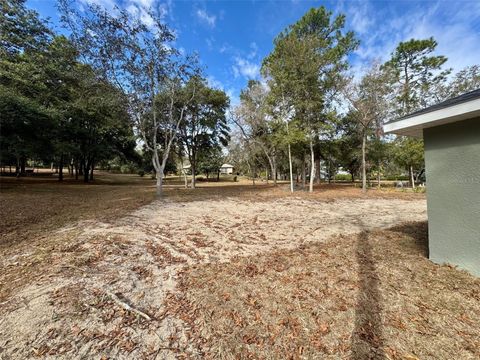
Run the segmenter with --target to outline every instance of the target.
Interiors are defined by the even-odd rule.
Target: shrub
[[[336,176],[335,174],[335,179],[341,181],[351,181],[351,175],[347,174],[337,174]]]

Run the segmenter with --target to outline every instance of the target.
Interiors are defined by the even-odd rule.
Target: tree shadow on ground
[[[369,230],[364,230],[358,235],[356,247],[356,258],[358,266],[359,285],[359,289],[355,314],[355,324],[351,339],[351,349],[352,359],[358,360],[362,359],[383,359],[387,358],[384,350],[384,341],[382,321],[382,295],[379,289],[380,281],[377,271],[375,257],[373,253],[372,246],[376,242]],[[401,233],[407,237],[399,242],[402,251],[406,253],[413,253],[428,257],[428,225],[427,221],[419,221],[417,222],[408,222],[390,228],[386,231]]]
[[[356,252],[356,257],[359,269],[359,291],[355,313],[355,324],[352,336],[351,350],[352,352],[352,359],[358,360],[362,359],[384,359],[385,355],[383,348],[383,336],[381,316],[382,309],[381,306],[382,301],[379,289],[379,279],[377,273],[371,245],[369,241],[369,231],[363,231],[358,236]]]

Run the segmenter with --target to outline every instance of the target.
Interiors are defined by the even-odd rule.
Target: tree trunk
[[[16,166],[15,171],[17,178],[20,174],[20,161],[19,156],[17,156],[16,161]]]
[[[191,167],[192,177],[191,184],[191,188],[194,189],[196,188],[196,176],[195,161],[191,162]]]
[[[316,180],[317,184],[320,184],[321,182],[321,166],[320,158],[317,158],[315,164],[316,162],[315,170],[316,168]]]
[[[79,171],[79,175],[82,176],[84,175],[85,160],[83,157],[80,161]]]
[[[288,152],[289,166],[290,184],[290,190],[293,194],[294,190],[293,177],[293,173],[291,151],[291,146],[289,142],[288,144]]]
[[[20,172],[21,174],[25,174],[26,170],[26,160],[25,156],[21,156],[20,161]]]
[[[277,186],[277,172],[276,161],[276,157],[275,155],[272,159],[273,164],[272,173],[273,180],[274,186]]]
[[[78,180],[79,172],[79,165],[77,161],[76,161],[74,165],[75,179],[76,180]]]
[[[159,171],[156,172],[156,193],[158,197],[162,197],[163,193],[163,179],[164,175],[163,173],[163,169],[160,167]]]
[[[306,173],[307,173],[305,157],[305,153],[304,152],[302,159],[302,189],[305,189],[306,185]]]
[[[92,159],[91,163],[90,172],[90,181],[93,181],[94,179],[93,175],[94,173],[94,162]]]
[[[309,192],[313,192],[313,187],[315,175],[315,159],[313,146],[313,142],[311,140],[310,143],[311,162],[310,177]]]
[[[366,134],[364,133],[362,137],[362,190],[364,193],[367,191],[366,176],[366,162],[365,155],[366,149],[365,151],[366,143]]]
[[[89,175],[90,163],[86,159],[84,166],[83,172],[83,176],[84,180],[82,180],[86,183],[88,183],[89,179]]]
[[[63,181],[63,166],[64,156],[65,155],[61,154],[59,162],[59,175],[58,179],[59,181]]]
[[[219,182],[220,178],[220,170],[217,170],[217,182]]]
[[[187,177],[186,172],[183,168],[182,170],[184,177],[184,186],[186,190],[188,187],[188,181]],[[182,165],[183,167],[183,162]]]
[[[266,178],[266,183],[268,186],[269,182],[269,178],[268,167],[265,168]]]
[[[377,186],[379,190],[381,187],[381,176],[380,169],[381,163],[379,160],[377,166],[378,166],[377,179]]]
[[[415,189],[415,184],[414,175],[413,166],[410,166],[409,169],[410,178],[410,182],[412,189]]]
[[[256,166],[254,163],[252,170],[253,168],[252,175],[252,184],[255,185],[255,178]]]
[[[331,181],[331,176],[332,178],[331,169],[331,160],[329,156],[327,164],[327,171],[326,173],[328,177],[328,182],[330,185]]]

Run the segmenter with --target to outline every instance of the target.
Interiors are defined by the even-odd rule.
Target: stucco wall
[[[452,263],[480,277],[480,117],[424,130],[427,189],[427,196],[429,227],[429,253],[431,260],[440,263]]]

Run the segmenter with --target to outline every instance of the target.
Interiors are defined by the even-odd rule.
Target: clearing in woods
[[[139,177],[99,175],[95,184],[81,185],[75,183],[57,184],[50,180],[26,179],[2,179],[0,263],[0,359],[22,359],[33,357],[69,359],[96,358],[132,359],[175,358],[354,358],[424,359],[445,358],[473,359],[480,357],[480,280],[452,267],[436,265],[427,260],[426,204],[423,194],[373,190],[362,196],[360,190],[346,185],[321,185],[312,194],[297,192],[291,195],[284,188],[243,183],[202,184],[195,191],[168,185],[165,200],[154,200],[153,181]]]

